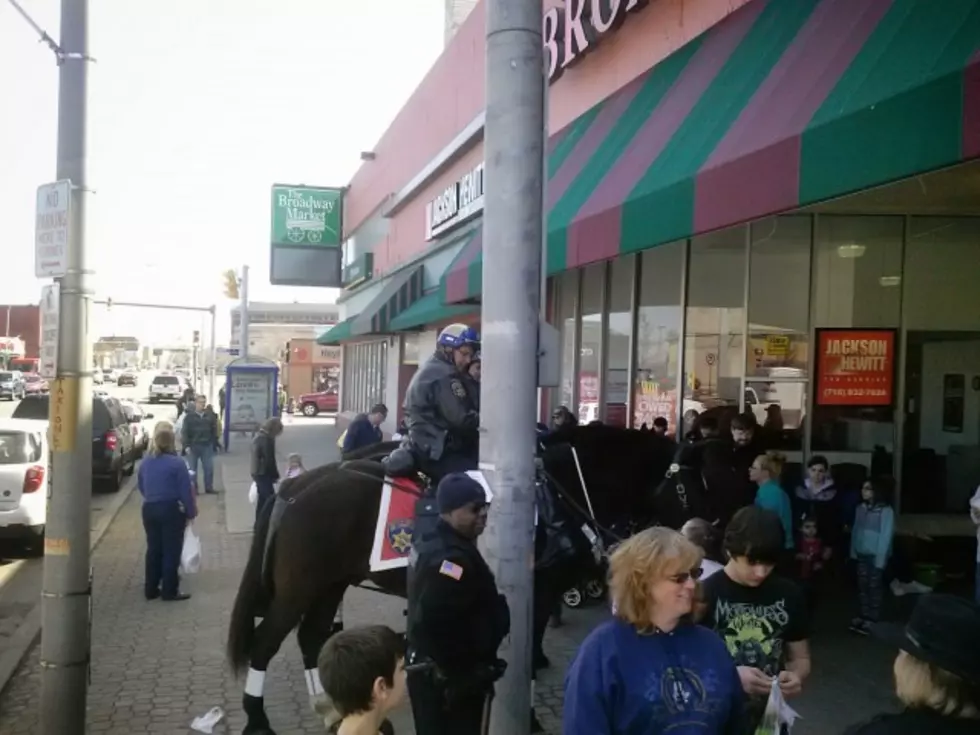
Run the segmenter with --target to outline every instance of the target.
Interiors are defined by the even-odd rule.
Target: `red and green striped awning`
[[[754,0],[593,109],[553,150],[546,201],[548,208],[548,269],[551,273],[866,189],[980,156],[980,0]],[[557,161],[554,153],[566,143],[569,150]]]

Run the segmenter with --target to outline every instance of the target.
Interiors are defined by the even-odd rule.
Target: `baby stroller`
[[[596,563],[587,572],[577,584],[564,592],[562,597],[564,605],[573,609],[580,607],[588,601],[598,601],[606,598],[608,590],[607,582],[609,566],[609,555],[615,544],[631,535],[634,531],[632,524],[628,523],[617,524],[612,525],[607,534],[602,534],[607,537],[600,539],[591,532],[587,534],[593,547],[593,553]]]

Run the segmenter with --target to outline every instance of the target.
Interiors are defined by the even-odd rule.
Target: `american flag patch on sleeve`
[[[462,567],[445,559],[441,565],[439,571],[440,574],[447,576],[457,581],[461,579],[464,571]]]

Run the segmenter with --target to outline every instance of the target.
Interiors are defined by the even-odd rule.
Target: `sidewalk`
[[[95,577],[92,682],[89,694],[88,732],[127,735],[146,732],[187,734],[192,719],[219,705],[227,714],[214,733],[239,733],[245,724],[241,708],[242,683],[227,670],[223,652],[229,614],[249,549],[252,511],[248,503],[247,454],[236,444],[232,454],[219,456],[218,497],[202,496],[197,525],[204,548],[203,571],[185,580],[185,589],[194,595],[188,603],[145,602],[142,595],[144,541],[137,493],[129,499],[94,554]],[[814,672],[797,707],[803,717],[793,735],[832,735],[852,723],[894,706],[890,694],[893,653],[873,642],[848,635],[844,630],[846,610],[829,610],[813,640]],[[606,616],[605,605],[596,604],[578,611],[565,610],[565,626],[547,631],[544,648],[553,665],[541,674],[536,687],[537,713],[549,733],[560,733],[563,678],[579,642]],[[266,710],[278,734],[325,732],[309,706],[300,655],[294,636],[290,636],[272,663],[266,683]],[[37,733],[38,650],[33,651],[0,698],[0,734]],[[298,419],[287,427],[278,445],[282,461],[290,451],[300,451],[308,468],[335,458],[337,430],[323,419]],[[382,623],[404,631],[404,601],[358,589],[348,591],[344,607],[346,624]],[[407,707],[393,721],[398,735],[415,733]]]

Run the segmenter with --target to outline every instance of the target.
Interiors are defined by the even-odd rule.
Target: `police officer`
[[[511,627],[506,599],[498,593],[493,575],[476,546],[476,540],[486,527],[487,501],[482,485],[465,473],[451,473],[442,478],[437,490],[437,501],[440,518],[433,532],[424,538],[413,551],[413,570],[408,603],[409,689],[416,730],[421,735],[479,735],[485,707],[492,696],[493,684],[503,673],[503,663],[497,657],[497,649]]]
[[[445,328],[438,337],[436,352],[414,375],[407,390],[405,404],[406,423],[408,431],[407,444],[412,451],[420,468],[436,482],[447,473],[477,469],[478,460],[478,436],[479,416],[464,383],[464,375],[479,348],[479,336],[475,330],[462,324],[453,324]]]

